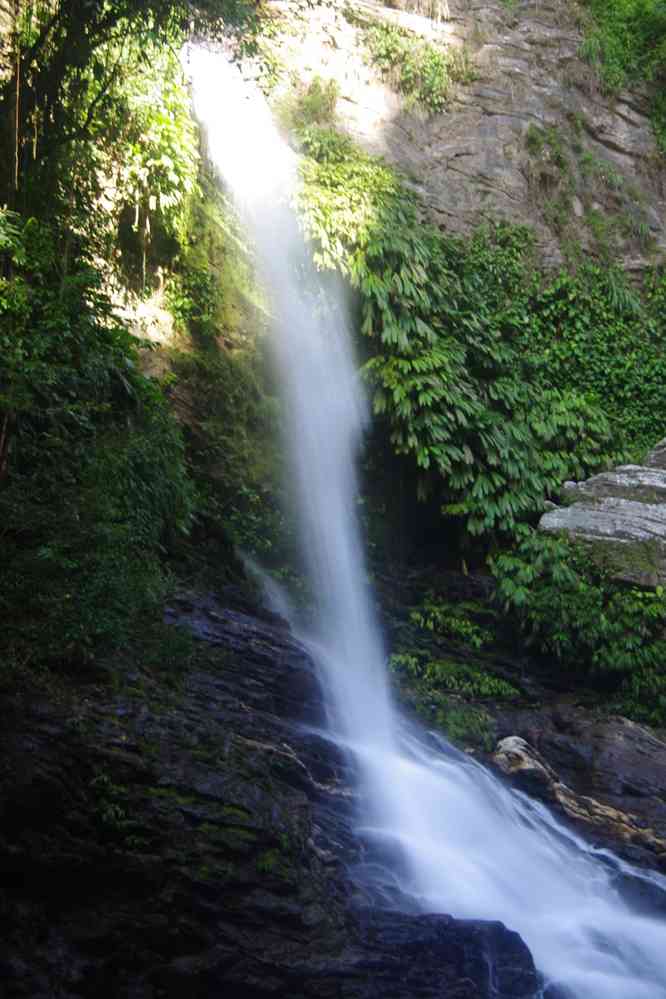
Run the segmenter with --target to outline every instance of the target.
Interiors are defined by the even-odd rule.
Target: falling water
[[[632,911],[615,887],[626,865],[560,826],[543,806],[499,784],[487,771],[442,741],[412,730],[392,707],[384,665],[385,654],[367,595],[362,544],[354,508],[356,493],[354,458],[367,413],[354,364],[344,297],[332,295],[317,274],[290,206],[298,187],[297,159],[277,132],[264,101],[222,57],[200,47],[188,53],[197,114],[207,130],[210,155],[232,193],[255,246],[259,272],[269,297],[277,359],[287,414],[287,436],[304,556],[317,606],[317,631],[310,639],[329,695],[333,736],[349,750],[356,762],[364,810],[364,835],[386,842],[402,860],[395,875],[403,892],[423,911],[500,920],[524,937],[546,982],[555,980],[573,999],[666,999],[666,928],[663,921]],[[666,892],[666,878],[633,872],[653,889]]]

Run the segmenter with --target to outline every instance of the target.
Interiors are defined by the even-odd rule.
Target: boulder
[[[551,533],[563,532],[588,545],[593,559],[611,571],[617,579],[647,587],[666,584],[666,442],[662,441],[649,454],[644,465],[626,465],[594,476],[582,482],[566,482],[563,488],[562,500],[565,505],[548,509],[539,522],[540,530]]]
[[[666,743],[647,728],[620,717],[596,718],[583,708],[571,706],[557,706],[552,708],[508,710],[497,718],[500,737],[492,758],[494,764],[516,787],[546,802],[563,818],[595,843],[607,847],[637,865],[666,870]]]

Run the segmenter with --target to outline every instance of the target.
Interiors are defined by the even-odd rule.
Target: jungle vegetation
[[[289,559],[289,532],[276,508],[277,476],[272,435],[279,418],[258,335],[265,325],[265,311],[233,213],[207,169],[177,54],[190,32],[229,33],[243,52],[258,53],[262,37],[262,8],[232,0],[197,5],[157,0],[55,0],[21,0],[15,36],[13,69],[0,89],[0,611],[7,624],[0,639],[4,673],[31,665],[77,671],[94,663],[99,650],[126,641],[140,615],[157,612],[177,573],[208,569],[199,543],[213,544],[222,573],[239,574],[232,548],[238,544],[283,568]],[[532,528],[565,479],[580,478],[622,459],[638,458],[663,435],[662,413],[666,411],[666,279],[657,267],[638,289],[622,274],[621,261],[594,260],[553,273],[542,269],[530,229],[490,222],[464,239],[431,224],[411,185],[386,163],[362,152],[336,128],[334,88],[316,80],[286,113],[303,155],[302,221],[321,268],[339,271],[355,291],[359,351],[376,418],[367,453],[366,520],[379,559],[422,558],[424,525],[466,564],[495,575],[497,597],[537,651],[557,661],[576,661],[585,680],[599,685],[629,713],[661,723],[666,719],[663,671],[664,597],[613,584],[565,542],[542,539]],[[612,89],[638,79],[659,82],[664,72],[663,6],[654,0],[627,0],[612,7],[590,0],[587,51]],[[183,344],[168,351],[165,366],[148,376],[150,350],[118,308],[124,294],[144,298],[161,286]],[[459,670],[403,647],[396,668],[419,682],[430,700],[438,684],[448,691],[493,689],[475,669]],[[472,649],[489,642],[486,628],[431,597],[412,620],[412,627],[444,629]],[[450,81],[468,73],[421,51],[411,96],[435,113],[445,102]],[[368,46],[380,69],[406,50],[404,36],[374,30]],[[398,554],[389,536],[405,541]]]

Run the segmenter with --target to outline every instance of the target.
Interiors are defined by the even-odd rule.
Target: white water
[[[354,510],[356,492],[354,457],[367,413],[351,354],[344,299],[325,290],[314,268],[289,204],[298,186],[295,156],[277,133],[265,104],[219,56],[197,47],[188,54],[197,114],[207,129],[210,155],[230,188],[255,245],[259,272],[266,286],[274,322],[275,349],[288,414],[287,429],[303,549],[317,603],[318,632],[310,640],[329,694],[334,737],[348,748],[356,760],[363,803],[363,833],[389,845],[401,859],[394,876],[422,910],[500,920],[524,937],[544,978],[567,987],[574,999],[666,999],[666,924],[634,913],[620,898],[613,884],[616,872],[626,866],[560,827],[544,807],[500,785],[482,768],[444,743],[409,729],[392,707],[384,667],[385,655],[367,595],[361,538]],[[666,878],[639,874],[666,891]]]

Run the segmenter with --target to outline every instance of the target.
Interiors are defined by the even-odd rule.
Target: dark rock
[[[498,748],[505,747],[509,751],[494,757],[500,769],[522,788],[553,805],[581,831],[635,864],[666,871],[666,744],[645,727],[620,717],[600,718],[577,706],[561,705],[552,708],[505,708],[497,711],[497,729],[501,740]]]
[[[188,625],[209,651],[174,690],[146,669],[132,669],[131,685],[115,694],[98,686],[77,705],[77,725],[70,725],[66,708],[47,701],[13,717],[0,733],[0,966],[2,999],[208,999],[219,994],[287,999],[375,999],[445,996],[449,999],[524,999],[535,994],[537,979],[530,954],[516,934],[498,924],[380,910],[381,893],[354,878],[372,859],[354,834],[352,778],[348,762],[320,732],[324,709],[316,676],[304,650],[283,627],[217,606],[211,598],[189,594],[167,611],[169,620]]]

